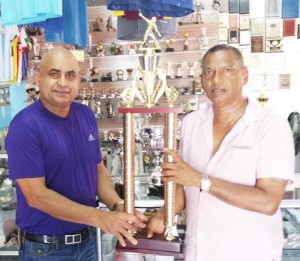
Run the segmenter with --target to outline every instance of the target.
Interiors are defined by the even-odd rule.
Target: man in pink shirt
[[[242,89],[248,80],[248,70],[244,65],[242,56],[238,49],[228,45],[217,45],[208,50],[202,61],[202,85],[211,104],[184,117],[181,136],[179,155],[170,150],[166,150],[173,158],[174,163],[165,163],[161,165],[165,181],[173,181],[177,183],[176,190],[176,212],[186,209],[187,218],[186,223],[187,227],[185,238],[185,260],[192,261],[281,261],[283,242],[282,218],[279,205],[283,197],[287,183],[292,181],[294,172],[294,147],[291,130],[287,121],[276,116],[265,110],[252,101],[242,95]],[[148,237],[152,237],[153,233],[163,233],[165,228],[163,224],[164,218],[163,208],[152,217],[148,225]]]

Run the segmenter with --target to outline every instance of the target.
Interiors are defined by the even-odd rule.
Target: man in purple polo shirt
[[[136,245],[136,241],[128,231],[135,231],[140,227],[144,227],[145,217],[138,212],[136,216],[122,212],[123,206],[119,204],[121,200],[115,191],[109,174],[102,161],[97,125],[93,111],[87,106],[73,102],[78,91],[80,80],[78,63],[71,52],[62,47],[56,47],[43,56],[40,65],[40,69],[36,76],[36,81],[40,90],[40,99],[17,114],[11,122],[6,140],[6,147],[9,159],[9,172],[10,178],[16,180],[17,198],[17,208],[16,221],[22,232],[22,242],[20,252],[21,260],[64,260],[97,261],[95,229],[97,227],[115,236],[121,244],[125,245],[124,237]],[[111,209],[121,211],[103,211],[96,209],[96,196]]]

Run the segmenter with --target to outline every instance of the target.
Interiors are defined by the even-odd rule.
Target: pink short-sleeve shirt
[[[190,114],[184,118],[179,152],[182,158],[194,168],[209,175],[239,184],[254,186],[257,179],[271,177],[292,181],[294,173],[294,147],[291,130],[287,121],[266,111],[250,100],[243,116],[224,139],[217,152],[212,156],[213,141],[212,134],[212,127],[213,113],[211,105]],[[283,238],[282,216],[280,210],[272,216],[242,209],[228,204],[207,193],[203,192],[198,188],[185,186],[186,201],[187,227],[185,238],[185,260],[191,261],[195,260],[200,261],[281,261]]]

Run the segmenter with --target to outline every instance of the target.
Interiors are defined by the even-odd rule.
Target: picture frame
[[[240,30],[239,33],[239,41],[240,45],[250,45],[251,41],[251,37],[250,30]]]
[[[265,24],[265,36],[266,38],[277,37],[282,37],[282,19],[276,18],[274,19],[266,19]]]
[[[278,37],[276,38],[267,38],[266,40],[265,47],[265,51],[266,53],[279,52],[283,52],[283,38]]]
[[[264,37],[262,36],[251,36],[251,53],[262,53],[264,48],[264,44],[263,43]]]
[[[229,13],[239,13],[239,0],[229,0]]]
[[[291,79],[291,75],[290,73],[286,73],[284,74],[279,74],[279,89],[290,89]]]
[[[219,27],[219,41],[224,41],[228,42],[228,28],[223,27]]]
[[[239,30],[237,29],[229,29],[228,32],[228,43],[238,43],[239,41]]]
[[[266,0],[265,3],[265,17],[276,17],[280,18],[281,16],[281,4],[282,4],[281,0]]]
[[[250,16],[248,15],[240,15],[239,18],[239,29],[242,30],[249,30],[250,28]]]
[[[282,13],[281,17],[282,19],[293,18],[298,18],[299,16],[299,0],[290,0],[282,2]]]
[[[254,91],[262,91],[260,90],[267,91],[273,91],[275,86],[275,83],[274,74],[264,74],[260,73],[258,74],[253,74],[251,78],[251,90]]]
[[[249,1],[251,0],[239,0],[239,13],[242,14],[249,14],[250,12],[250,8]]]
[[[291,36],[295,36],[295,19],[286,19],[284,20],[283,21],[283,36],[286,37]]]
[[[264,33],[264,18],[260,17],[255,17],[257,18],[251,18],[250,21],[250,25],[251,35],[263,35]]]
[[[237,14],[230,14],[229,17],[229,27],[230,29],[234,29],[239,28],[239,15]]]

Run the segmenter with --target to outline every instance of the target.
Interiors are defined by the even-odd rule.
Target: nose
[[[212,77],[212,81],[216,83],[218,82],[220,78],[220,74],[218,70],[215,70],[213,76]]]
[[[64,86],[67,84],[67,78],[66,80],[65,75],[61,75],[61,76],[58,81],[59,85]]]

